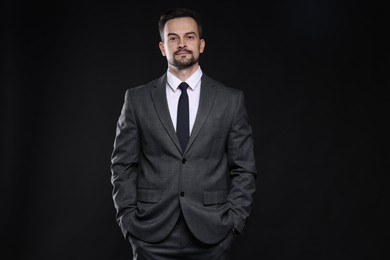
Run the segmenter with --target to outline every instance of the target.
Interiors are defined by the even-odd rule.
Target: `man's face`
[[[187,17],[183,17],[181,18],[177,18],[170,20],[165,24],[164,31],[164,41],[159,44],[162,55],[166,57],[169,64],[179,69],[184,69],[198,63],[200,54],[203,52],[205,44],[204,40],[199,38],[199,34],[197,25],[194,19]]]

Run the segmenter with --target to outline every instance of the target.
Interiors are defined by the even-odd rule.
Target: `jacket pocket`
[[[155,203],[159,201],[161,197],[162,191],[160,190],[154,190],[142,189],[138,189],[137,194],[137,200],[138,202],[151,203]]]
[[[205,206],[209,205],[226,203],[228,194],[227,190],[207,190],[209,191],[204,191],[204,199],[203,203]]]

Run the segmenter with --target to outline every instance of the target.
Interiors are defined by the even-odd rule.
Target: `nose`
[[[186,43],[184,39],[180,39],[180,41],[178,45],[178,48],[182,48],[186,47]]]

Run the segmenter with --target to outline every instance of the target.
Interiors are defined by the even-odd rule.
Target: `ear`
[[[203,53],[204,51],[205,45],[205,41],[206,40],[202,39],[200,41],[200,53]]]
[[[164,43],[163,42],[159,42],[159,46],[162,56],[166,56],[164,45]]]

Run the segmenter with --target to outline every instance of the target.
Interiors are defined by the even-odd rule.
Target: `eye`
[[[177,41],[178,37],[174,35],[172,35],[168,37],[168,40],[172,42]]]
[[[189,35],[188,34],[187,39],[192,40],[196,39],[195,38],[195,36],[193,35]]]

